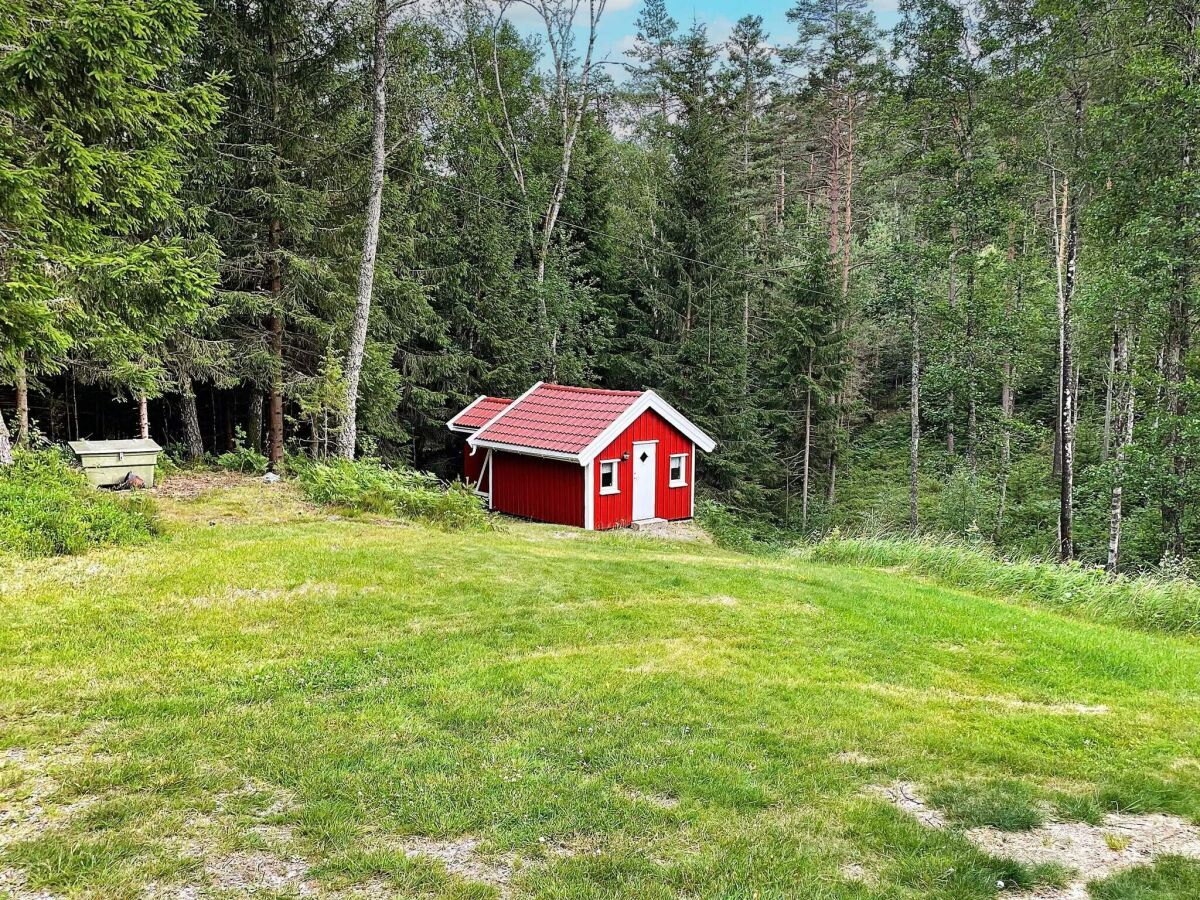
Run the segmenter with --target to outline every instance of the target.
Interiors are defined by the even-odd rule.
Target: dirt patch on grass
[[[309,864],[300,857],[285,858],[267,851],[236,852],[227,856],[206,862],[205,871],[214,886],[222,890],[244,893],[266,890],[278,893],[289,892],[304,896],[313,896],[319,892],[316,883],[308,879]]]
[[[918,787],[910,782],[898,781],[888,786],[874,786],[869,789],[872,794],[886,800],[899,809],[911,815],[927,827],[938,829],[947,827],[948,823],[946,817],[939,811],[927,805],[920,796]]]
[[[656,792],[648,792],[630,788],[621,790],[623,794],[630,799],[641,802],[663,809],[670,810],[678,808],[680,802],[678,798],[667,794]]]
[[[978,848],[992,855],[1012,859],[1027,865],[1054,864],[1073,870],[1077,874],[1065,887],[1041,887],[1029,892],[1005,894],[1013,900],[1077,900],[1088,896],[1086,885],[1089,881],[1104,879],[1125,869],[1152,864],[1157,856],[1172,855],[1200,859],[1200,827],[1177,817],[1161,814],[1128,815],[1114,813],[1106,816],[1100,826],[1077,822],[1051,822],[1026,831],[1002,831],[992,827],[968,828],[963,834]],[[916,786],[908,782],[897,782],[889,786],[875,786],[870,790],[931,828],[944,828],[948,825],[945,815],[925,804]]]
[[[860,882],[869,887],[874,887],[878,884],[878,879],[877,875],[862,864],[857,862],[849,862],[839,866],[839,873],[844,880]]]
[[[857,766],[873,766],[879,761],[873,757],[855,750],[838,752],[834,757],[835,761],[843,764]]]
[[[601,852],[596,842],[586,836],[565,839],[539,838],[539,845],[530,857],[515,853],[489,853],[482,850],[482,842],[474,836],[465,835],[454,838],[438,839],[417,835],[389,839],[384,843],[388,848],[400,851],[410,858],[431,860],[441,863],[448,874],[462,880],[494,887],[502,898],[512,897],[512,882],[516,874],[527,861],[534,866],[545,865],[552,861]]]
[[[1200,859],[1200,828],[1176,817],[1160,814],[1108,814],[1100,825],[1095,826],[1084,823],[1049,823],[1026,832],[1004,832],[988,827],[972,829],[967,833],[972,842],[993,855],[1009,857],[1029,864],[1056,863],[1078,869],[1082,881],[1102,879],[1127,868],[1152,864],[1158,855],[1174,855]]]
[[[470,836],[465,836],[454,839],[436,839],[419,836],[410,836],[399,842],[397,847],[409,857],[433,859],[443,864],[448,873],[462,879],[495,886],[502,896],[509,896],[509,886],[515,870],[514,857],[507,855],[488,857],[479,852],[480,840]]]
[[[630,531],[639,535],[672,540],[705,543],[712,543],[712,537],[693,521],[664,521],[638,524],[631,526]]]
[[[57,900],[57,895],[45,890],[34,890],[27,887],[27,880],[25,874],[19,870],[10,868],[0,868],[0,895],[8,900]]]
[[[98,797],[85,796],[72,798],[69,802],[60,802],[57,798],[62,788],[64,776],[88,762],[108,759],[104,755],[92,752],[84,738],[61,746],[42,748],[13,748],[6,750],[0,758],[0,849],[14,843],[35,839],[51,828],[67,822],[75,815],[98,801]]]
[[[221,471],[185,471],[174,474],[164,479],[148,492],[165,499],[184,501],[194,500],[212,491],[260,483],[261,479],[254,476],[220,470]]]

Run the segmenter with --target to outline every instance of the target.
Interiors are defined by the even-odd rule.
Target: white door
[[[656,488],[656,443],[642,443],[634,442],[633,447],[633,521],[641,521],[655,518],[656,514],[655,494]]]

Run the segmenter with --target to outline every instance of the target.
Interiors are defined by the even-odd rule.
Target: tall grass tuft
[[[421,520],[449,529],[481,529],[489,527],[489,520],[478,499],[464,484],[444,486],[432,475],[411,470],[388,468],[373,460],[352,461],[339,459],[316,463],[303,458],[293,458],[288,463],[306,497],[313,502],[361,512],[370,512]]]
[[[58,450],[16,452],[14,465],[0,468],[0,551],[30,557],[77,554],[98,546],[137,544],[151,539],[159,530],[153,500],[143,495],[119,495],[93,488],[80,471],[70,466]]]
[[[1160,631],[1200,635],[1200,586],[1190,579],[1143,576],[1109,578],[1101,569],[1027,558],[1001,556],[986,547],[947,537],[844,537],[835,532],[823,539],[795,549],[799,557],[816,562],[902,570],[933,579],[941,584],[1017,598],[1098,621]]]

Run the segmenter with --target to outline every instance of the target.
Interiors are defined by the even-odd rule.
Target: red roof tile
[[[493,423],[475,434],[473,439],[527,448],[577,455],[642,396],[642,392],[582,388],[543,383],[513,404]]]
[[[452,421],[455,427],[477,429],[488,422],[498,413],[513,401],[508,398],[486,396],[478,400],[461,412]]]

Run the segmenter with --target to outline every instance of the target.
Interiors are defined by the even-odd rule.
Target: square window
[[[673,487],[687,486],[686,475],[687,454],[675,454],[670,456],[670,478],[669,485]]]
[[[618,460],[609,460],[600,462],[600,492],[602,495],[619,493],[618,478]]]

